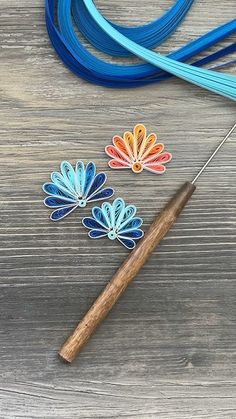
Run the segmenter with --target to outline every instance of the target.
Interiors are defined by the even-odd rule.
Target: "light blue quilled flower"
[[[62,172],[53,172],[51,175],[52,182],[43,184],[43,191],[50,196],[45,198],[44,203],[47,207],[54,209],[50,217],[53,221],[57,221],[63,218],[79,207],[83,208],[89,203],[110,198],[114,194],[114,190],[111,188],[103,188],[107,178],[105,173],[101,172],[96,175],[96,167],[93,162],[89,162],[85,168],[83,161],[77,161],[75,170],[70,163],[66,161],[63,161],[60,168]]]
[[[101,207],[94,207],[92,210],[92,217],[85,217],[82,221],[83,225],[90,230],[88,234],[92,239],[101,238],[107,236],[111,240],[117,240],[129,249],[133,249],[136,245],[135,241],[139,239],[144,235],[143,231],[139,228],[143,222],[141,218],[135,217],[136,211],[136,207],[132,205],[125,206],[124,199],[118,198],[111,204],[107,202],[103,203]]]

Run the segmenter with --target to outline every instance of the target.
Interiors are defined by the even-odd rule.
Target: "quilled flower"
[[[147,136],[145,127],[142,123],[135,126],[133,133],[127,131],[124,133],[123,138],[117,135],[113,136],[113,145],[106,146],[105,151],[108,156],[112,158],[108,163],[110,168],[115,169],[131,169],[135,173],[139,173],[144,169],[145,169],[151,172],[160,174],[165,172],[166,169],[164,165],[171,160],[172,156],[170,152],[164,152],[164,145],[161,143],[157,143],[157,137],[155,133],[152,133]]]
[[[90,238],[96,239],[107,236],[111,240],[117,240],[129,249],[133,249],[136,245],[135,241],[141,238],[144,234],[140,227],[143,222],[141,218],[135,217],[136,211],[136,207],[133,205],[125,205],[124,199],[118,198],[111,204],[107,202],[103,203],[101,207],[94,207],[92,210],[92,217],[85,217],[82,221],[83,225],[90,230],[88,234]]]
[[[57,221],[63,218],[79,207],[83,208],[89,203],[110,198],[114,194],[114,190],[111,188],[102,188],[107,179],[106,174],[102,172],[96,174],[96,167],[93,162],[89,162],[85,168],[83,161],[77,161],[75,168],[75,170],[69,162],[63,161],[60,166],[61,172],[53,172],[51,175],[52,182],[43,184],[43,191],[50,196],[45,198],[44,203],[48,208],[55,208],[50,217],[53,221]]]

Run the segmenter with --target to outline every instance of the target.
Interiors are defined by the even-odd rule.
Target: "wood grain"
[[[0,376],[0,418],[53,418],[58,419],[93,418],[230,419],[236,418],[236,366],[235,362],[236,340],[235,330],[236,312],[235,297],[236,261],[236,200],[235,135],[230,139],[199,182],[197,190],[178,221],[75,363],[70,368],[57,360],[57,350],[128,254],[121,246],[106,240],[90,241],[80,221],[88,210],[75,213],[57,225],[49,221],[49,212],[43,205],[42,183],[48,180],[50,172],[57,169],[61,160],[68,159],[73,163],[78,159],[97,161],[98,168],[107,171],[110,185],[116,187],[116,195],[137,206],[147,229],[154,217],[183,182],[191,179],[236,119],[235,103],[177,80],[134,90],[111,90],[88,84],[77,78],[66,69],[54,53],[45,31],[43,0],[1,0],[0,53],[1,94],[0,157],[0,194],[1,198],[0,243],[0,342],[1,369]],[[126,172],[109,171],[103,150],[113,136],[133,127],[138,122],[143,122],[150,131],[155,131],[174,157],[165,175],[159,177],[146,173],[136,176]],[[165,53],[232,18],[235,13],[235,1],[197,0],[179,30],[159,50]],[[168,0],[144,2],[110,1],[100,0],[96,2],[106,16],[118,22],[133,24],[150,20],[168,10]],[[235,66],[226,70],[235,74]]]

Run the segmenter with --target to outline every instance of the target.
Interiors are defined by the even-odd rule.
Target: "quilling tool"
[[[87,342],[100,324],[108,314],[114,305],[124,292],[127,287],[135,277],[144,264],[149,258],[156,247],[171,228],[189,200],[196,188],[195,183],[230,136],[236,127],[236,123],[223,139],[204,165],[191,182],[184,183],[153,222],[146,233],[115,274],[103,291],[96,300],[82,320],[78,325],[70,337],[65,342],[59,353],[60,358],[66,362],[71,363]]]

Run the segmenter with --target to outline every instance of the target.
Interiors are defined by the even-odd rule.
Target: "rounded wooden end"
[[[70,359],[62,353],[60,351],[58,354],[59,359],[63,362],[67,364],[71,364],[72,360]]]

